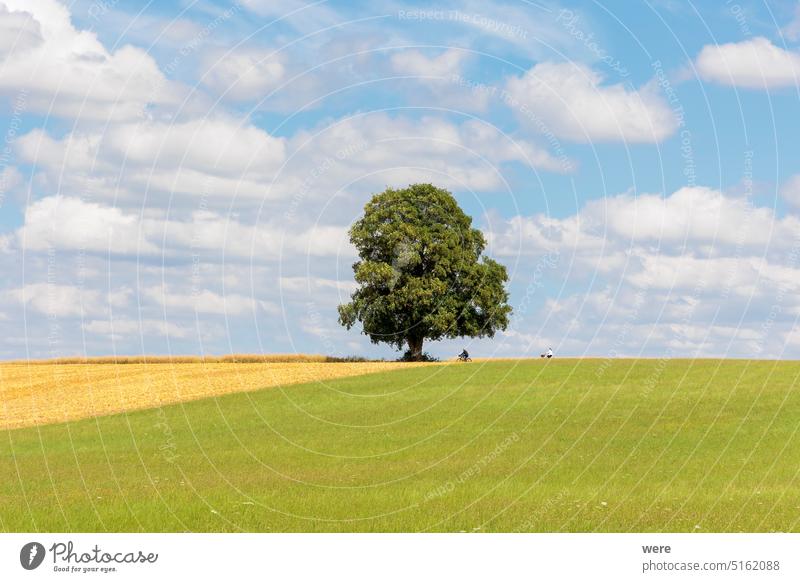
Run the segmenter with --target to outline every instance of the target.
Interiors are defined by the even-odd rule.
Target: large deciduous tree
[[[423,358],[423,341],[460,337],[493,337],[496,331],[506,329],[511,311],[505,286],[508,276],[505,267],[482,254],[487,244],[482,232],[472,227],[472,219],[464,213],[450,192],[429,184],[415,184],[403,189],[389,189],[372,197],[365,207],[364,214],[349,230],[350,239],[361,257],[353,266],[357,289],[348,303],[339,306],[339,322],[350,330],[358,321],[373,343],[385,342],[401,349],[407,344],[409,359],[416,360]]]

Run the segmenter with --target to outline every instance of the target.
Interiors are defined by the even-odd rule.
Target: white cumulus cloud
[[[726,85],[747,88],[774,88],[796,86],[800,77],[800,54],[776,46],[766,38],[757,37],[742,42],[717,45],[706,45],[701,51],[696,60],[696,68],[703,79]]]
[[[1,0],[0,5],[0,30],[3,34],[0,43],[0,93],[26,92],[26,108],[62,116],[89,119],[126,119],[144,117],[146,104],[176,103],[180,92],[177,85],[166,79],[154,59],[141,49],[125,44],[112,52],[105,48],[94,32],[75,29],[67,6],[53,0]]]
[[[619,141],[652,143],[659,142],[673,134],[678,125],[676,117],[653,83],[635,90],[623,84],[604,85],[602,75],[585,65],[570,62],[560,63],[544,62],[536,65],[520,77],[510,77],[505,85],[510,98],[506,101],[522,121],[539,125],[540,120],[554,135],[577,142],[606,141]]]
[[[271,91],[280,86],[287,75],[287,67],[282,54],[276,51],[262,50],[240,50],[227,52],[213,51],[205,55],[202,82],[216,93],[235,100],[247,100],[264,98]]]

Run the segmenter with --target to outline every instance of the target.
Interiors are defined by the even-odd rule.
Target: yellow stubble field
[[[9,429],[61,422],[146,408],[228,394],[284,385],[322,381],[407,367],[408,363],[384,362],[275,362],[241,363],[218,362],[140,363],[77,363],[28,362],[0,364],[0,429]]]

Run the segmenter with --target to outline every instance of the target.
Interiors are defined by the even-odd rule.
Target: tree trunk
[[[422,337],[409,337],[407,340],[409,348],[411,360],[416,361],[422,361],[422,349],[424,338]]]

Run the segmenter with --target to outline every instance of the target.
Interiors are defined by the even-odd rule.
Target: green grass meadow
[[[2,432],[0,439],[0,531],[119,531],[390,532],[593,532],[661,531],[678,532],[800,531],[800,363],[717,360],[577,360],[480,362],[423,367],[315,384],[270,389],[84,421]]]

